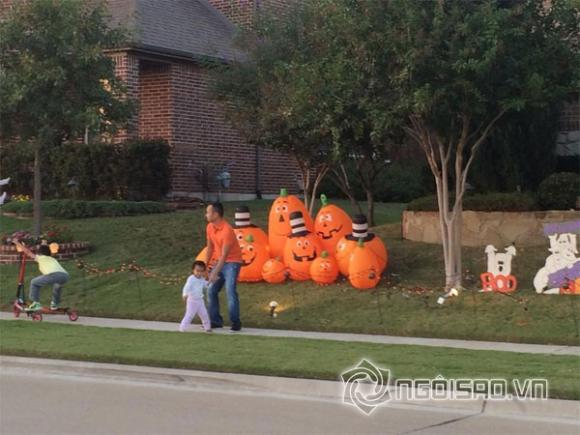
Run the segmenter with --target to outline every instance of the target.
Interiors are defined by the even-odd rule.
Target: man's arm
[[[205,263],[207,268],[209,269],[210,267],[210,262],[213,255],[214,249],[213,243],[211,241],[208,236],[207,241],[207,247]]]
[[[31,251],[23,244],[19,241],[17,240],[13,240],[14,245],[19,249],[26,255],[30,258],[32,259],[36,259],[36,254],[35,254]]]
[[[223,267],[226,259],[233,244],[226,242],[224,245],[221,255],[216,265],[212,270],[209,277],[209,282],[215,282],[217,279],[218,275]]]

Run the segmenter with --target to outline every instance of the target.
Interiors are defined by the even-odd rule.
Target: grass
[[[433,378],[440,374],[447,379],[468,378],[499,378],[510,379],[543,378],[549,379],[549,397],[580,400],[580,357],[563,356],[397,345],[387,345],[304,339],[221,335],[193,334],[52,324],[26,321],[0,321],[0,354],[26,356],[204,370],[317,379],[337,380],[341,372],[357,363],[362,358],[366,358],[383,367],[389,368],[393,378]]]
[[[239,285],[243,325],[256,327],[327,331],[341,331],[382,334],[579,345],[580,298],[573,296],[554,296],[536,295],[532,287],[533,274],[544,264],[547,247],[519,248],[513,267],[521,289],[513,296],[468,292],[439,306],[436,302],[444,282],[441,246],[400,240],[400,217],[403,204],[377,204],[377,231],[389,248],[388,274],[375,292],[357,292],[345,281],[321,288],[311,282],[290,282],[279,285],[260,283]],[[77,240],[87,240],[95,250],[82,259],[104,268],[115,267],[133,258],[140,264],[158,273],[187,275],[192,259],[203,246],[205,226],[202,209],[161,215],[73,220],[45,220],[52,223],[68,225]],[[72,279],[65,289],[64,300],[85,315],[176,321],[184,314],[179,285],[163,285],[156,279],[150,279],[129,272],[98,276],[86,274],[68,261],[65,266],[71,273]],[[7,310],[16,290],[17,265],[0,265],[0,305]],[[464,248],[464,267],[478,274],[486,268],[483,248]],[[270,201],[251,201],[252,219],[265,229]],[[0,222],[1,232],[30,228],[31,220],[3,217]],[[280,302],[280,315],[274,319],[268,315],[267,304],[273,300]],[[27,274],[27,282],[37,273],[35,265],[30,264]],[[227,203],[226,209],[230,217],[237,203]],[[42,296],[45,303],[49,301],[50,291],[45,289]],[[471,285],[475,290],[478,283],[474,280]],[[341,203],[347,210],[349,204]]]

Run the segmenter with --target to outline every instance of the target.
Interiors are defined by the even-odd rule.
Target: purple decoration
[[[569,282],[574,280],[580,277],[580,259],[572,267],[568,268],[564,268],[550,274],[548,278],[549,288],[558,288],[562,287]]]

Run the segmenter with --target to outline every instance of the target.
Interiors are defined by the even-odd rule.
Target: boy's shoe
[[[55,304],[54,302],[51,302],[50,306],[50,310],[53,311],[55,311],[59,309],[59,304]]]
[[[32,302],[27,308],[28,311],[37,311],[42,309],[42,305],[38,302]]]

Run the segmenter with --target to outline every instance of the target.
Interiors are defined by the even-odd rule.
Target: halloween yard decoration
[[[275,284],[284,282],[287,278],[288,274],[287,269],[283,262],[282,262],[278,256],[277,258],[269,258],[263,265],[262,270],[262,277],[267,283]]]
[[[310,268],[310,274],[313,281],[321,285],[327,285],[335,282],[339,274],[338,264],[334,258],[329,255],[327,251],[324,250],[319,257],[312,262]]]
[[[207,252],[207,247],[204,247],[197,256],[196,259],[196,261],[203,261],[205,264],[206,260]],[[209,262],[211,263],[207,265],[208,269],[213,267],[216,263],[216,261],[217,260],[213,259]]]
[[[352,221],[346,212],[334,204],[330,204],[325,194],[321,195],[322,206],[317,215],[314,222],[314,231],[321,241],[323,248],[330,253],[334,253],[339,240],[350,232],[352,225]]]
[[[307,228],[304,216],[301,211],[295,211],[290,214],[291,235],[287,238],[284,250],[284,264],[289,268],[290,279],[301,281],[310,279],[310,267],[312,263],[322,251],[321,245],[317,237],[311,232]]]
[[[241,206],[236,208],[234,216],[234,231],[239,242],[241,243],[246,239],[248,235],[252,235],[255,243],[265,247],[266,251],[270,252],[268,237],[264,231],[251,222],[251,214],[249,208],[246,206]]]
[[[374,288],[380,280],[379,262],[376,256],[371,250],[368,245],[364,243],[363,239],[359,239],[356,246],[352,252],[349,264],[349,272],[348,277],[351,284],[354,287],[361,290]]]
[[[0,195],[0,205],[4,204],[7,194],[8,193],[4,192]],[[10,182],[10,178],[5,178],[7,179],[1,179],[0,182],[0,186],[4,186],[8,184]]]
[[[239,274],[238,281],[243,282],[256,282],[262,280],[262,269],[265,262],[270,258],[265,245],[255,242],[253,235],[249,233],[243,241],[239,242],[242,254],[242,259],[243,263]]]
[[[485,249],[487,256],[487,272],[481,274],[480,277],[482,285],[482,291],[486,292],[495,291],[495,292],[508,293],[515,291],[517,288],[517,279],[511,273],[511,267],[512,259],[516,254],[516,249],[513,245],[506,248],[504,253],[498,253],[498,250],[492,245],[487,245]]]
[[[544,233],[548,236],[550,244],[550,254],[546,259],[545,265],[536,273],[533,281],[534,287],[537,293],[549,294],[580,294],[580,258],[576,255],[578,254],[577,243],[577,233],[580,233],[580,221],[557,224],[547,224],[544,228]]]
[[[293,195],[289,195],[286,189],[281,189],[280,196],[273,202],[269,215],[268,234],[271,257],[283,256],[287,237],[293,232],[290,224],[290,214],[297,211],[302,213],[306,229],[311,233],[315,227],[304,205],[299,198]]]
[[[368,225],[367,218],[363,215],[356,215],[352,220],[352,232],[340,239],[336,248],[335,253],[341,274],[348,277],[349,271],[350,258],[360,238],[364,243],[375,256],[378,264],[378,271],[379,275],[385,270],[388,260],[388,256],[386,248],[384,244],[380,238],[374,234],[368,232]]]

